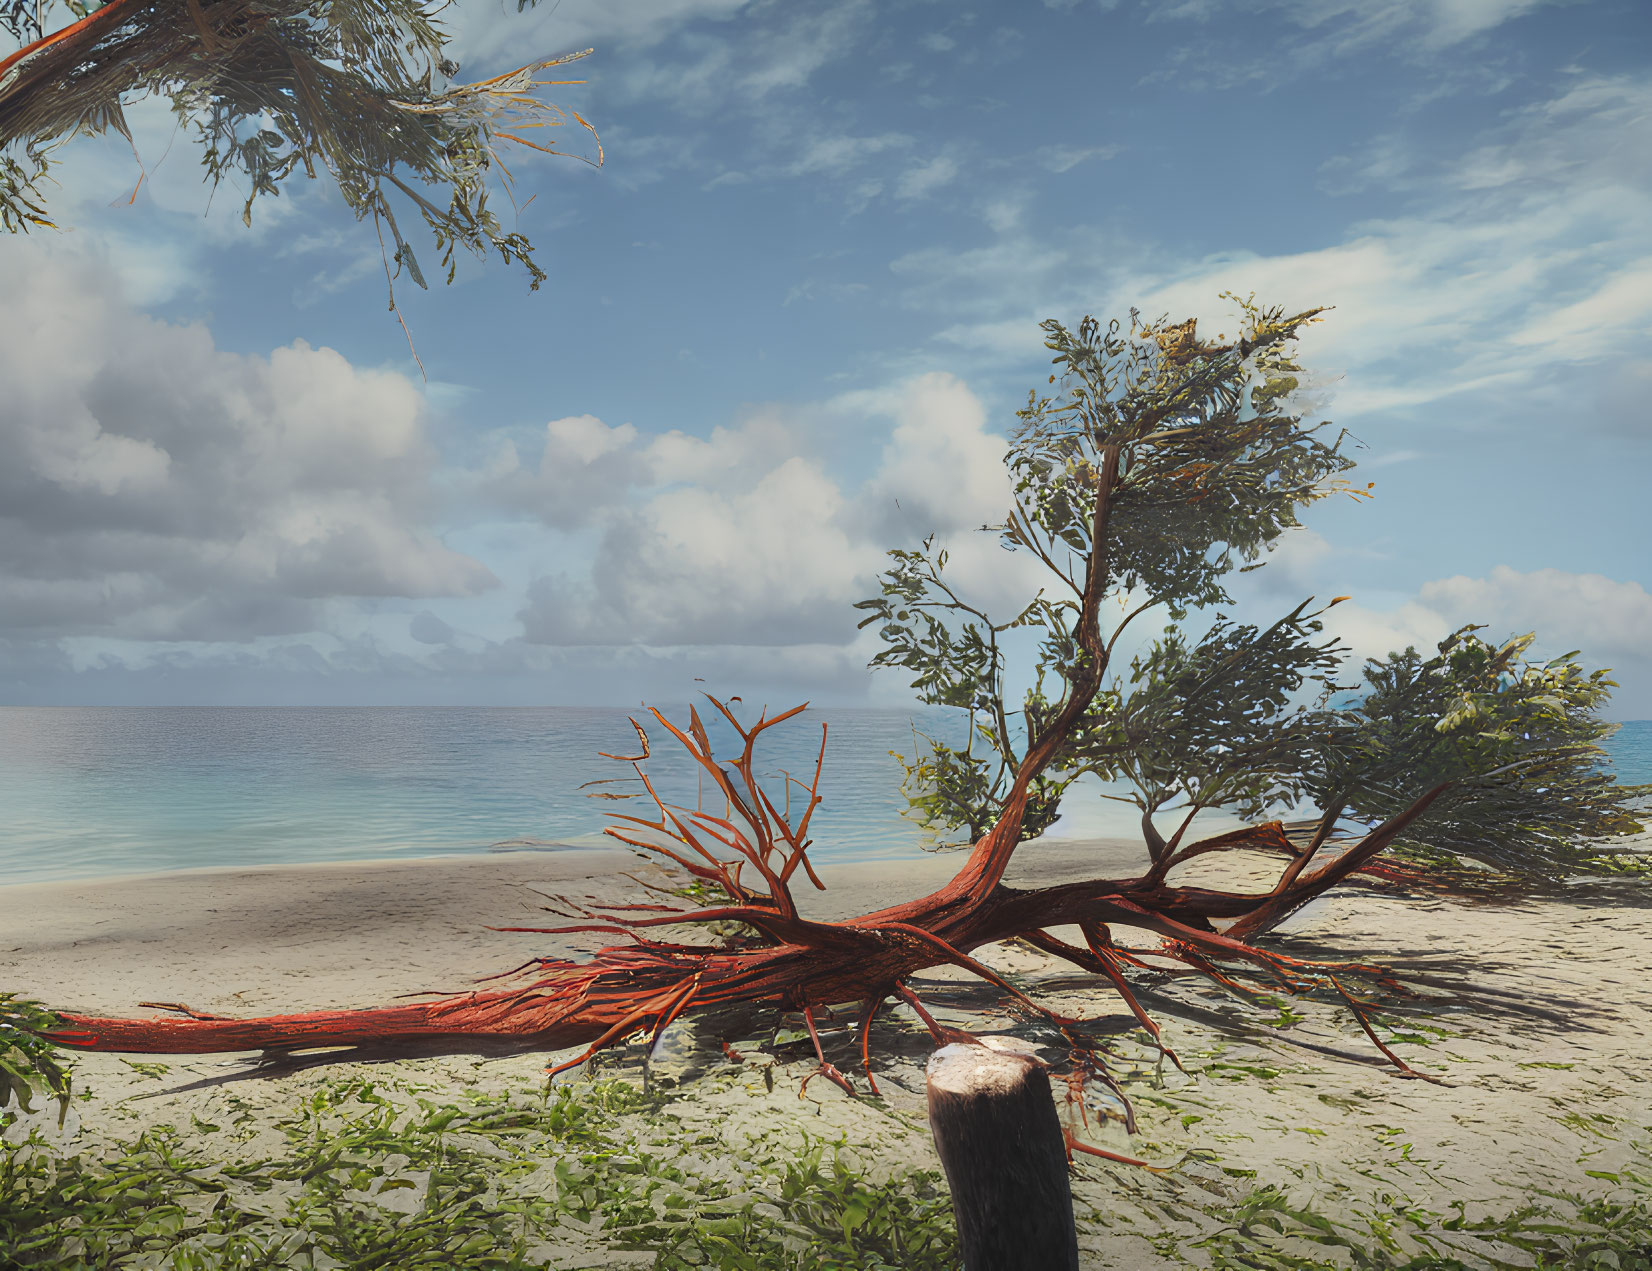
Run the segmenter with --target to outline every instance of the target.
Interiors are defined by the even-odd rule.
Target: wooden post
[[[988,1038],[985,1045],[952,1043],[937,1050],[926,1067],[929,1119],[936,1146],[950,1186],[965,1271],[1078,1271],[1079,1265],[1065,1140],[1044,1069],[1012,1039]]]

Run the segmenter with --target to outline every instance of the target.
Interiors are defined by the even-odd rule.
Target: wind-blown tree
[[[437,1049],[588,1047],[559,1070],[643,1031],[656,1038],[674,1019],[737,1003],[801,1012],[827,1077],[852,1087],[819,1049],[818,1010],[858,1002],[858,1041],[870,1080],[872,1023],[891,997],[908,1003],[940,1039],[952,1037],[906,984],[921,969],[952,964],[986,979],[1061,1030],[1084,1065],[1096,1066],[1086,1023],[1046,1011],[971,955],[979,946],[1016,937],[1100,977],[1158,1037],[1127,976],[1132,967],[1177,967],[1224,983],[1336,994],[1400,1071],[1412,1075],[1369,1026],[1366,1001],[1348,987],[1392,985],[1383,966],[1296,960],[1263,941],[1290,913],[1405,841],[1532,875],[1563,873],[1610,837],[1637,829],[1626,790],[1597,772],[1605,673],[1585,674],[1571,656],[1538,665],[1523,660],[1529,637],[1493,647],[1465,628],[1427,659],[1410,650],[1367,665],[1360,689],[1337,681],[1343,652],[1322,634],[1322,612],[1304,602],[1264,629],[1217,615],[1203,626],[1172,627],[1121,667],[1113,659],[1123,632],[1156,606],[1180,622],[1228,601],[1231,572],[1259,563],[1305,505],[1342,490],[1350,461],[1335,439],[1291,410],[1294,340],[1319,311],[1290,315],[1244,302],[1238,338],[1200,343],[1193,324],[1044,324],[1056,368],[1051,395],[1031,397],[1008,450],[1015,495],[1000,535],[1047,570],[1048,588],[1000,624],[956,593],[937,550],[895,551],[879,597],[864,602],[886,645],[874,663],[907,669],[924,700],[969,713],[970,741],[912,758],[908,776],[920,813],[972,834],[958,873],[939,891],[838,923],[806,918],[792,894],[800,875],[821,886],[807,852],[820,777],[765,789],[753,764],[762,735],[804,708],[748,724],[712,699],[742,741],[740,754],[720,762],[697,710],[682,728],[655,711],[651,720],[687,749],[725,805],[721,814],[666,804],[648,778],[649,730],[634,720],[642,750],[629,757],[653,814],[620,816],[610,835],[675,864],[697,886],[649,904],[572,906],[547,933],[611,933],[627,940],[583,960],[535,958],[499,987],[418,1004],[240,1020],[203,1017],[115,1020],[69,1015],[56,1040],[99,1049],[168,1052],[355,1046],[358,1054]],[[1140,873],[1039,887],[1004,883],[1012,856],[1052,822],[1063,796],[1085,774],[1129,785],[1146,840]],[[1176,868],[1200,856],[1244,849],[1282,853],[1279,877],[1264,891],[1221,890],[1175,880]],[[1006,688],[1008,631],[1024,632],[1036,648],[1031,687],[1013,708]],[[1311,839],[1294,842],[1267,811],[1308,801],[1321,813]],[[1193,839],[1194,816],[1221,808],[1252,818],[1246,829]],[[1159,942],[1139,946],[1120,939],[1126,928]]]
[[[504,143],[560,154],[548,131],[584,119],[538,99],[538,89],[577,81],[537,79],[546,70],[586,56],[591,50],[539,61],[482,82],[461,84],[437,15],[446,4],[405,0],[111,0],[99,7],[75,0],[0,0],[0,27],[23,47],[0,60],[0,228],[13,232],[51,225],[42,188],[55,146],[76,135],[115,131],[131,140],[122,107],[138,96],[163,95],[201,150],[205,176],[214,186],[229,178],[246,190],[242,216],[249,225],[255,201],[277,193],[295,173],[329,175],[357,220],[372,218],[383,247],[394,309],[394,278],[403,272],[424,288],[424,273],[396,216],[396,203],[417,211],[431,231],[449,282],[454,277],[456,248],[520,263],[535,289],[545,278],[524,235],[505,229],[488,201],[493,176],[510,177],[499,148]],[[48,33],[46,15],[66,10],[76,19]]]

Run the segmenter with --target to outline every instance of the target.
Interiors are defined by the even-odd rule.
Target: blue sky
[[[1046,366],[1038,320],[1145,311],[1224,322],[1226,289],[1288,306],[1335,305],[1304,343],[1311,409],[1354,433],[1374,501],[1321,503],[1239,595],[1239,613],[1265,618],[1309,595],[1352,594],[1335,627],[1361,654],[1432,641],[1470,620],[1617,668],[1616,718],[1652,717],[1652,523],[1645,487],[1652,436],[1652,11],[1636,0],[1191,0],[1187,3],[745,3],[740,0],[562,0],[518,16],[513,5],[460,0],[447,11],[466,78],[594,45],[551,98],[593,121],[607,153],[602,169],[520,152],[512,166],[522,228],[551,277],[538,294],[500,261],[462,261],[455,286],[397,287],[428,381],[388,312],[376,238],[318,184],[296,183],[242,227],[235,190],[208,200],[194,153],[158,103],[131,111],[139,164],[123,140],[77,140],[62,150],[52,208],[66,229],[0,242],[0,702],[592,704],[683,700],[696,686],[780,701],[901,703],[901,681],[863,669],[875,646],[853,625],[886,549],[938,532],[976,595],[1009,604],[1028,578],[974,527],[1003,513],[1002,434]]]

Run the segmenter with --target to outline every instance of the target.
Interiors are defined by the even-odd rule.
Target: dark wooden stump
[[[1008,1047],[955,1043],[942,1047],[931,1057],[926,1070],[929,1118],[936,1146],[951,1189],[965,1271],[1078,1271],[1079,1264],[1065,1141],[1045,1071],[1033,1058]]]

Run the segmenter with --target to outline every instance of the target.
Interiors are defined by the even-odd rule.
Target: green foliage
[[[394,241],[385,261],[424,287],[425,275],[396,218],[391,195],[404,196],[426,221],[451,282],[456,248],[482,255],[492,250],[524,267],[534,288],[545,279],[526,238],[503,227],[487,201],[489,177],[502,170],[495,143],[507,140],[555,153],[549,144],[527,140],[521,130],[561,125],[565,115],[535,98],[537,72],[570,58],[541,62],[487,83],[446,87],[460,69],[445,55],[446,34],[435,16],[443,5],[418,0],[219,0],[204,7],[189,0],[113,0],[110,22],[83,37],[62,40],[17,63],[0,82],[0,147],[22,151],[26,164],[6,155],[0,169],[0,223],[8,230],[48,224],[38,190],[50,146],[73,135],[127,130],[121,103],[139,95],[165,95],[202,150],[206,178],[215,186],[227,179],[245,187],[244,221],[260,196],[274,196],[295,172],[329,174],[357,219],[369,218]],[[34,7],[11,0],[0,12],[0,25],[21,41],[34,38]]]
[[[44,147],[38,144],[28,144],[20,148],[20,155],[0,150],[0,232],[27,232],[31,226],[52,227],[44,206],[39,200],[38,184],[45,176],[49,166]]]
[[[977,839],[999,818],[1023,760],[1042,736],[1056,749],[1033,776],[1022,839],[1035,837],[1054,822],[1067,789],[1083,774],[1128,785],[1118,798],[1139,808],[1149,851],[1157,861],[1169,851],[1153,814],[1223,808],[1251,821],[1310,797],[1325,812],[1373,825],[1399,813],[1436,785],[1451,785],[1400,844],[1472,857],[1512,874],[1556,874],[1587,867],[1634,874],[1638,862],[1601,853],[1601,841],[1640,828],[1631,803],[1647,792],[1619,786],[1601,772],[1599,740],[1611,730],[1597,715],[1613,684],[1604,671],[1585,673],[1571,655],[1540,665],[1521,660],[1531,635],[1495,648],[1463,629],[1426,660],[1411,649],[1368,664],[1354,705],[1333,706],[1352,686],[1337,683],[1348,651],[1323,636],[1322,609],[1305,602],[1265,629],[1215,614],[1199,630],[1172,625],[1121,672],[1110,667],[1114,646],[1134,618],[1161,605],[1178,624],[1194,610],[1230,603],[1229,575],[1258,567],[1304,506],[1331,493],[1367,494],[1337,479],[1353,463],[1290,406],[1302,375],[1291,348],[1318,310],[1292,315],[1236,299],[1242,314],[1236,342],[1200,343],[1193,322],[1165,324],[1044,323],[1057,392],[1029,397],[1006,457],[1015,492],[1005,525],[994,527],[1006,549],[1033,553],[1051,581],[1019,614],[999,622],[958,594],[946,577],[947,554],[928,539],[919,550],[892,550],[878,597],[859,602],[884,643],[870,665],[903,668],[923,702],[965,712],[969,728],[962,746],[929,737],[904,764],[910,809],[923,822]],[[1032,644],[1031,689],[1012,702],[1005,645],[1019,629]],[[1117,476],[1104,498],[1100,479],[1115,455]]]
[[[658,1268],[896,1267],[938,1271],[956,1264],[948,1196],[935,1174],[922,1172],[871,1182],[819,1148],[752,1163],[754,1176],[743,1180],[679,1167],[677,1145],[637,1137],[639,1114],[660,1114],[660,1105],[621,1081],[471,1096],[463,1106],[433,1102],[415,1091],[357,1078],[327,1082],[275,1122],[285,1149],[268,1156],[246,1151],[246,1113],[193,1124],[188,1135],[167,1126],[149,1130],[132,1142],[69,1155],[38,1143],[0,1148],[0,1243],[17,1267],[271,1271],[280,1267],[441,1268],[456,1271],[514,1271],[571,1264],[549,1250],[583,1246],[593,1252],[572,1265],[602,1265],[604,1249],[651,1252]]]
[[[66,1116],[72,1091],[72,1078],[57,1048],[42,1040],[39,1034],[48,1029],[61,1026],[61,1020],[37,1003],[8,992],[0,992],[0,1130],[16,1116],[8,1106],[14,1099],[19,1110],[33,1111],[33,1098],[48,1093],[59,1102],[59,1127]]]
[[[943,577],[949,555],[929,538],[920,551],[891,550],[895,565],[885,574],[882,597],[856,605],[874,611],[859,626],[881,621],[886,647],[873,657],[872,666],[901,666],[914,672],[912,684],[924,702],[967,711],[970,729],[961,747],[924,734],[913,761],[901,760],[906,771],[905,786],[914,816],[924,825],[945,830],[963,828],[972,842],[993,822],[1014,772],[1017,746],[1003,688],[1006,666],[1000,638],[1008,630],[1040,622],[1059,630],[1065,611],[1039,600],[1006,624],[994,624],[984,612],[961,600]],[[1041,774],[1033,789],[1022,833],[1034,839],[1056,819],[1061,794],[1072,779]],[[1027,697],[1026,711],[1036,714],[1042,701],[1037,689]]]
[[[658,1269],[950,1271],[957,1266],[957,1246],[944,1182],[931,1170],[867,1177],[844,1142],[743,1140],[737,1159],[714,1159],[731,1144],[677,1119],[673,1104],[618,1081],[466,1092],[455,1102],[433,1098],[429,1086],[388,1076],[331,1080],[271,1108],[227,1092],[216,1098],[211,1121],[149,1129],[127,1143],[82,1139],[78,1152],[40,1142],[0,1145],[0,1245],[10,1266],[117,1271],[275,1271],[279,1268],[447,1268],[488,1271],[607,1266],[618,1252],[639,1253]],[[1313,1200],[1196,1153],[1164,1175],[1089,1164],[1079,1196],[1113,1196],[1158,1227],[1125,1220],[1170,1258],[1218,1268],[1358,1268],[1362,1271],[1451,1271],[1456,1268],[1607,1267],[1652,1271],[1652,1184],[1640,1146],[1616,1172],[1587,1171],[1611,1189],[1598,1195],[1540,1190],[1507,1211],[1464,1199],[1437,1212],[1405,1195],[1405,1175],[1385,1171],[1379,1195],[1316,1187]],[[1278,1069],[1217,1061],[1203,1070],[1212,1075],[1273,1081]],[[1089,1238],[1121,1217],[1088,1217],[1080,1205],[1081,1230]]]
[[[996,819],[1026,747],[1045,730],[1083,675],[1100,673],[1082,638],[1090,633],[1106,653],[1135,615],[1160,604],[1178,619],[1194,606],[1227,602],[1224,575],[1260,554],[1297,522],[1296,509],[1343,487],[1332,479],[1352,464],[1287,405],[1298,369],[1288,347],[1317,310],[1293,316],[1241,300],[1243,336],[1232,344],[1199,344],[1192,323],[1147,325],[1133,312],[1128,331],[1086,317],[1075,332],[1052,320],[1043,325],[1058,368],[1056,396],[1030,396],[1005,459],[1014,478],[1014,502],[1005,525],[994,527],[1006,549],[1032,552],[1052,575],[1053,594],[1040,593],[1022,612],[999,624],[959,596],[945,579],[946,554],[927,541],[919,551],[895,550],[878,597],[860,602],[885,643],[871,665],[904,667],[922,701],[968,712],[968,740],[959,748],[929,738],[928,752],[905,761],[909,798],[919,818],[977,836]],[[1081,775],[1134,773],[1146,782],[1136,802],[1149,811],[1185,787],[1249,807],[1293,790],[1289,757],[1299,745],[1299,721],[1279,721],[1263,709],[1326,671],[1328,654],[1308,642],[1319,629],[1304,606],[1265,633],[1222,623],[1193,646],[1174,631],[1135,666],[1131,686],[1105,683],[1063,742],[1061,754],[1035,781],[1022,837],[1034,837],[1056,819],[1062,794]],[[1032,686],[1015,710],[1008,696],[1003,636],[1020,628],[1037,644]],[[1118,449],[1118,481],[1103,543],[1092,542],[1096,488],[1110,448]],[[1111,631],[1081,632],[1082,598],[1088,583],[1123,607]],[[1202,742],[1220,730],[1230,758],[1222,760]],[[1207,728],[1191,714],[1226,703]],[[1180,732],[1161,726],[1181,714]]]
[[[1539,664],[1522,659],[1534,638],[1530,633],[1495,646],[1465,627],[1441,642],[1435,655],[1425,659],[1413,648],[1366,663],[1364,699],[1329,722],[1322,760],[1308,782],[1309,792],[1322,807],[1344,807],[1360,820],[1378,822],[1402,810],[1420,791],[1448,781],[1454,784],[1403,841],[1476,859],[1508,873],[1556,875],[1589,867],[1600,854],[1597,841],[1641,829],[1630,803],[1647,788],[1621,787],[1599,767],[1605,756],[1598,742],[1614,730],[1596,714],[1614,685],[1605,671],[1584,672],[1573,653]]]
[[[1294,804],[1301,798],[1322,742],[1324,712],[1320,708],[1292,704],[1292,695],[1310,682],[1334,689],[1333,675],[1343,657],[1333,642],[1315,642],[1323,627],[1305,603],[1264,631],[1219,617],[1207,633],[1194,641],[1173,626],[1129,667],[1129,690],[1120,697],[1117,712],[1126,742],[1113,765],[1101,754],[1089,767],[1105,777],[1126,776],[1136,788],[1141,806],[1150,813],[1179,798],[1190,807],[1229,807],[1241,817],[1256,819],[1271,805]]]
[[[1057,546],[1081,557],[1092,553],[1090,511],[1104,447],[1121,446],[1120,480],[1102,561],[1114,588],[1151,598],[1180,620],[1191,607],[1231,602],[1221,581],[1240,559],[1251,563],[1297,522],[1296,509],[1333,491],[1330,479],[1354,463],[1318,437],[1325,425],[1309,425],[1288,407],[1300,371],[1289,346],[1321,310],[1291,315],[1232,297],[1242,310],[1243,334],[1235,344],[1199,344],[1193,323],[1144,325],[1133,311],[1129,330],[1086,317],[1075,332],[1053,320],[1045,321],[1046,345],[1055,353],[1057,396],[1028,395],[1007,461],[1015,481],[1016,507],[1003,531],[1006,546],[1029,549],[1052,561]]]
[[[694,1222],[675,1225],[675,1240],[665,1246],[655,1266],[664,1271],[710,1266],[730,1271],[760,1271],[789,1266],[818,1268],[822,1271],[952,1271],[958,1261],[950,1197],[939,1174],[919,1170],[882,1184],[870,1183],[835,1155],[828,1167],[822,1163],[823,1149],[817,1146],[782,1164],[782,1174],[757,1202],[747,1201],[737,1211],[718,1216],[703,1211]]]

